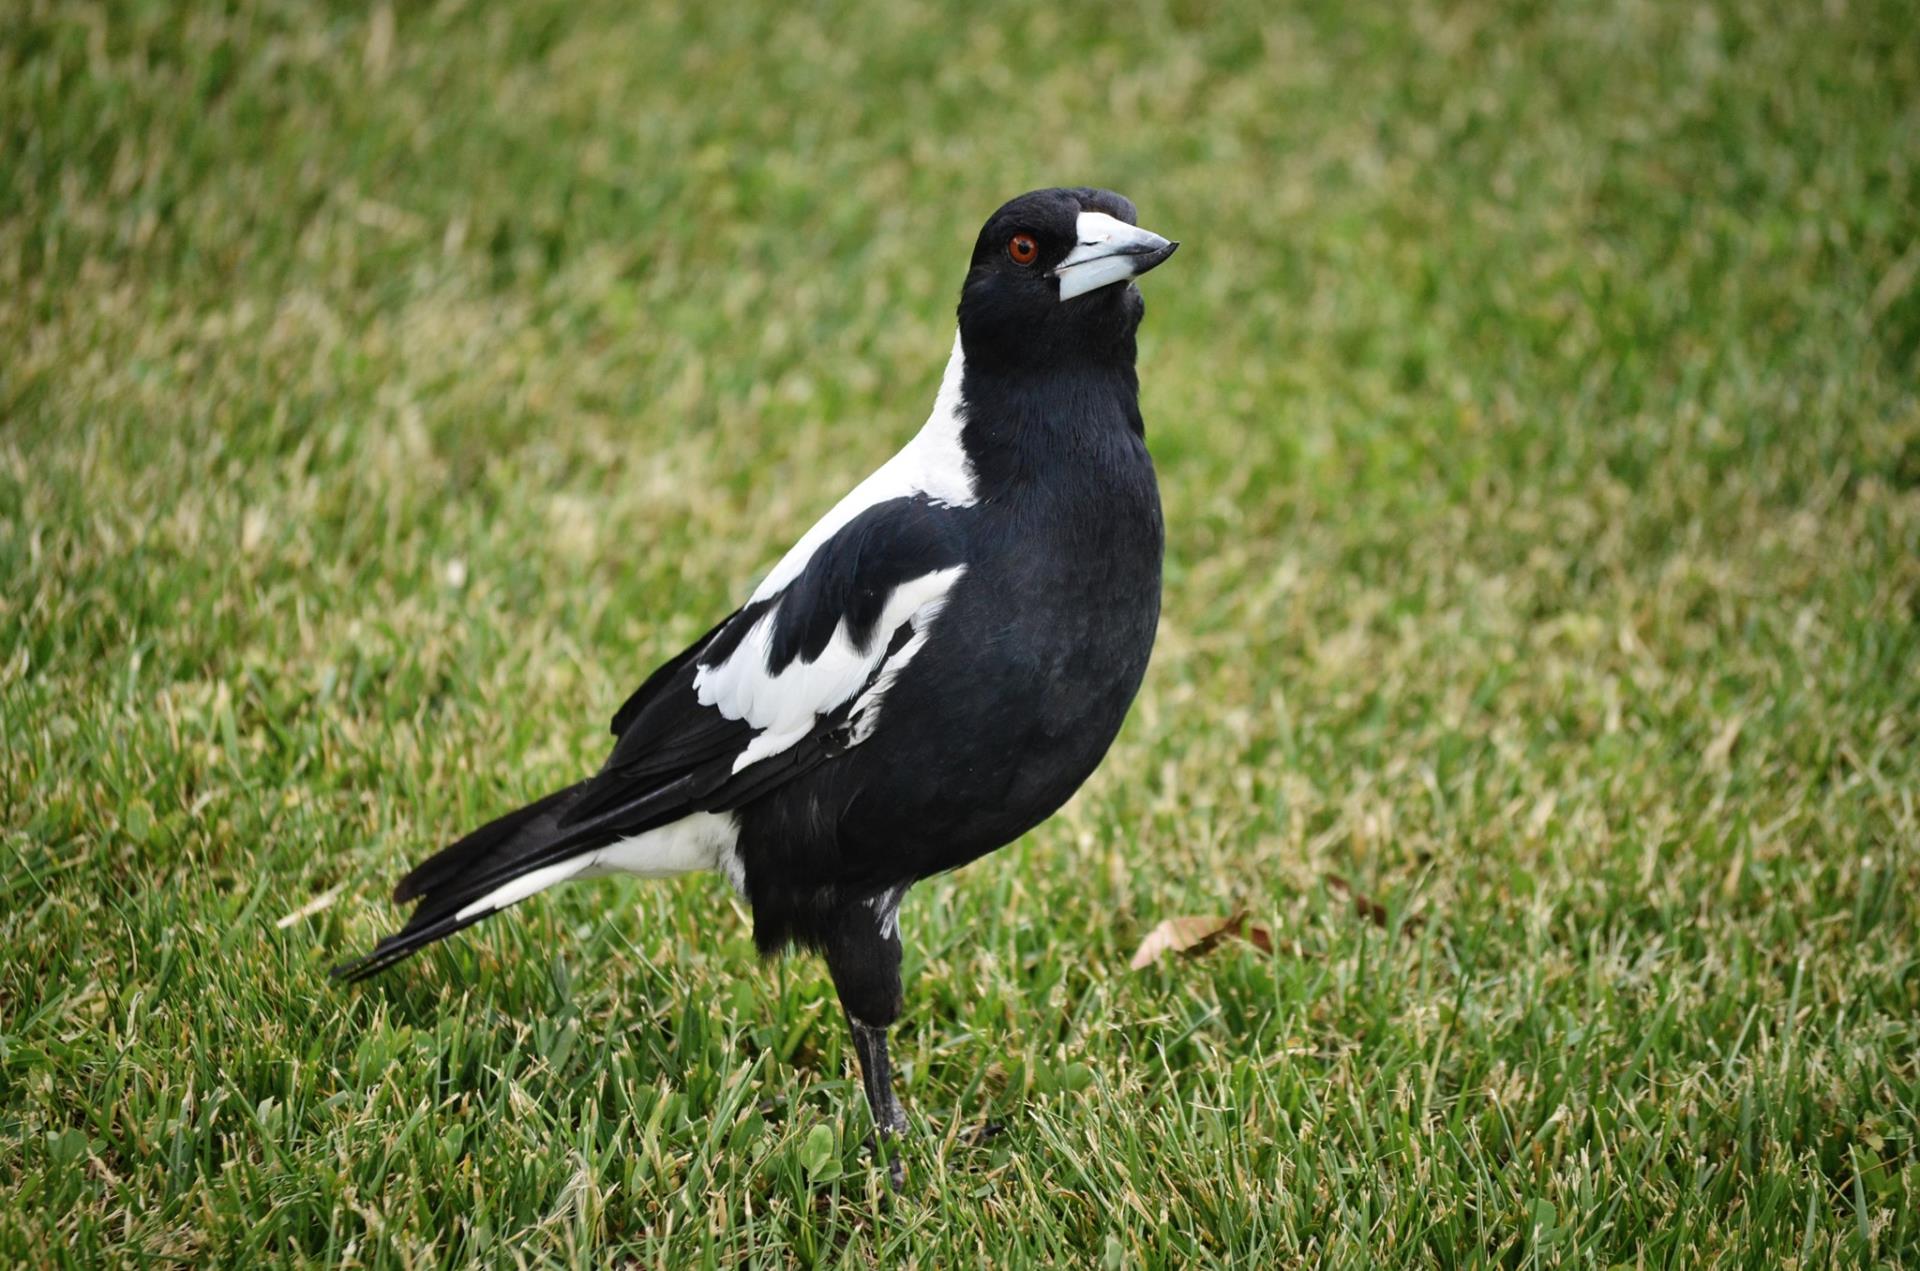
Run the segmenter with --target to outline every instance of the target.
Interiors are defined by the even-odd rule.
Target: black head
[[[1091,187],[1038,190],[1008,201],[986,222],[976,243],[958,310],[961,336],[969,366],[993,365],[1011,369],[1134,360],[1134,335],[1145,306],[1132,280],[1170,258],[1178,244],[1136,226],[1135,205],[1116,193]]]

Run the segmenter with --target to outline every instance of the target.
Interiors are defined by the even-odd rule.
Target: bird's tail
[[[586,843],[571,843],[578,831],[561,827],[560,822],[585,783],[558,791],[477,829],[421,863],[401,880],[394,892],[395,903],[418,902],[405,928],[381,940],[367,956],[334,967],[333,975],[352,982],[374,975],[419,950],[577,872]]]

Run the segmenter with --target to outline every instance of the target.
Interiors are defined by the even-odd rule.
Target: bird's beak
[[[1065,301],[1144,274],[1169,258],[1180,244],[1100,212],[1082,212],[1077,219],[1077,245],[1052,271],[1059,282],[1059,300]]]

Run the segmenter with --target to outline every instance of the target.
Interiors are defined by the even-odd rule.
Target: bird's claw
[[[865,1139],[864,1148],[878,1161],[884,1154],[890,1190],[897,1193],[904,1189],[905,1180],[904,1159],[901,1151],[903,1138],[908,1128],[904,1112],[896,1107],[886,1121],[880,1124]]]

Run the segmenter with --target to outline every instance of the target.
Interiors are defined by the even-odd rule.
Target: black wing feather
[[[735,610],[680,653],[654,670],[617,710],[610,723],[610,730],[616,738],[623,736],[629,726],[651,701],[657,697],[676,674],[690,665],[743,611]]]
[[[648,677],[615,714],[610,725],[618,740],[599,774],[479,828],[422,863],[399,883],[394,899],[418,902],[408,924],[359,961],[336,971],[353,979],[378,972],[423,946],[483,919],[491,909],[460,916],[477,900],[517,877],[625,837],[645,833],[698,811],[723,812],[739,808],[845,751],[852,743],[854,706],[912,634],[912,622],[884,634],[876,630],[888,599],[900,584],[961,562],[958,510],[915,496],[883,502],[862,512],[826,541],[787,588],[736,610]],[[754,626],[771,611],[774,625],[766,672],[776,675],[794,660],[816,661],[843,622],[857,649],[868,650],[878,635],[889,642],[858,691],[821,716],[801,740],[736,772],[734,766],[760,729],[700,703],[695,681],[702,667],[727,662]]]
[[[860,513],[817,549],[800,574],[780,592],[742,607],[648,680],[614,718],[619,741],[600,772],[586,784],[560,820],[563,828],[604,825],[626,835],[641,832],[628,815],[656,825],[662,809],[718,811],[740,806],[744,788],[761,794],[845,747],[828,739],[859,694],[817,720],[808,738],[735,774],[731,765],[759,731],[745,720],[731,720],[699,702],[694,680],[702,668],[724,664],[763,616],[772,615],[767,671],[777,675],[795,660],[817,661],[843,621],[857,648],[869,648],[889,597],[907,581],[961,562],[962,544],[955,519],[960,513],[921,495],[880,502]]]

